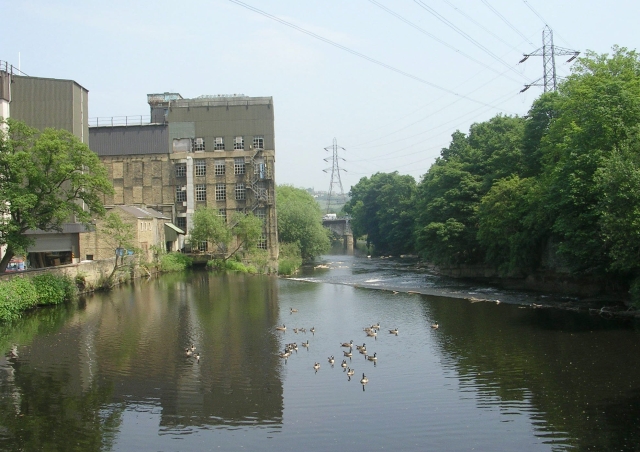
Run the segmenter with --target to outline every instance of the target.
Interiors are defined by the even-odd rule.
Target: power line
[[[328,152],[331,148],[332,155],[331,159],[332,161],[330,186],[327,201],[327,209],[326,214],[331,212],[332,199],[337,205],[346,203],[346,198],[344,192],[340,175],[340,171],[346,171],[340,168],[339,160],[346,160],[338,156],[339,149],[346,150],[343,148],[338,146],[336,138],[333,138],[333,146],[323,148]],[[323,160],[327,162],[330,158],[328,157]],[[325,168],[324,172],[328,172],[330,170]],[[337,189],[339,191],[337,194],[333,192]]]
[[[377,6],[415,29],[445,46],[468,59],[492,71],[504,76],[504,72],[500,74],[496,69],[474,58],[458,49],[447,42],[410,21],[387,7],[374,0],[368,0],[373,4]],[[510,80],[515,81],[515,80],[507,76]]]
[[[439,20],[475,45],[496,60],[520,76],[522,76],[515,68],[494,53],[475,39],[473,38],[454,24],[425,3],[421,0],[413,0],[420,6]]]
[[[526,40],[533,46],[534,46],[533,42],[529,41],[527,37],[517,28],[512,24],[499,12],[492,6],[489,4],[487,0],[481,0],[483,4],[484,4],[493,12],[506,23],[509,27]]]
[[[539,14],[527,0],[523,0],[523,1],[528,8],[542,21],[545,26],[547,26],[551,27],[549,23]],[[558,33],[558,35],[563,41],[568,42],[565,40]]]
[[[238,0],[229,0],[229,1],[294,29],[317,39],[361,58],[419,82],[431,87],[468,100],[475,103],[489,107],[498,108],[486,103],[460,94],[399,69],[354,50],[303,28]]]

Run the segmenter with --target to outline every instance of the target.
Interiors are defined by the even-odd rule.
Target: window
[[[236,136],[234,139],[234,150],[244,150],[244,138],[241,136]]]
[[[202,241],[198,243],[198,250],[201,252],[206,252],[208,248],[208,242],[204,241]]]
[[[253,141],[253,145],[254,149],[264,149],[264,136],[254,136]]]
[[[205,159],[195,159],[195,175],[198,176],[206,176],[206,163]]]
[[[246,199],[246,195],[245,186],[243,183],[237,183],[235,189],[235,199],[238,200],[244,200]]]
[[[225,171],[226,165],[224,160],[220,159],[219,159],[215,161],[215,170],[214,172],[216,176],[223,175],[225,175]]]
[[[175,167],[175,171],[176,177],[186,177],[186,163],[177,163]]]
[[[226,185],[222,183],[223,184],[216,184],[215,194],[216,198],[217,201],[226,200]]]
[[[206,184],[196,184],[195,189],[196,201],[206,201]]]
[[[222,152],[225,148],[224,145],[224,141],[223,137],[215,137],[214,144],[214,150],[222,150]]]
[[[184,202],[187,200],[186,187],[179,185],[177,186],[176,187],[176,202]]]
[[[244,158],[240,157],[241,158],[234,158],[234,174],[236,175],[240,175],[245,174],[245,163]]]
[[[260,219],[264,222],[266,218],[266,209],[264,208],[257,208],[255,211],[255,216]]]
[[[85,261],[86,260],[93,260],[93,254],[88,254],[87,253]]]
[[[177,217],[176,220],[176,226],[186,232],[186,217]]]
[[[200,152],[205,151],[205,143],[204,138],[195,138],[192,143],[192,151],[195,152]]]
[[[260,238],[257,244],[257,247],[260,249],[267,249],[267,243],[266,236],[265,238],[264,236]]]
[[[227,218],[227,214],[226,209],[219,209],[218,211],[218,215],[224,218],[224,219],[226,223]]]

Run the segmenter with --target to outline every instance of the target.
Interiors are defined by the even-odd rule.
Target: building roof
[[[171,219],[162,213],[148,207],[142,207],[122,205],[118,205],[117,208],[119,208],[128,214],[140,219],[156,218],[159,219]]]

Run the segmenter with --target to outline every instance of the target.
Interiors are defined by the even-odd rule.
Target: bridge
[[[335,236],[340,237],[343,241],[343,245],[345,250],[349,251],[353,251],[354,245],[354,241],[349,218],[345,217],[346,218],[324,218],[322,222],[324,227],[330,229]]]

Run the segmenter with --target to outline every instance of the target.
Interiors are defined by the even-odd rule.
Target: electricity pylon
[[[566,62],[570,62],[576,58],[581,52],[556,46],[553,43],[553,32],[547,24],[543,30],[542,35],[543,47],[538,49],[531,53],[522,55],[525,56],[520,60],[518,64],[522,63],[527,60],[530,56],[543,56],[543,61],[544,77],[524,86],[520,93],[524,92],[532,86],[544,86],[544,92],[551,91],[556,91],[557,87],[557,81],[555,61],[555,55],[561,56],[572,55]],[[542,79],[543,83],[539,83]]]
[[[347,161],[343,158],[339,157],[338,152],[339,149],[346,150],[343,148],[338,146],[336,138],[333,138],[333,145],[323,148],[328,152],[332,151],[332,157],[326,157],[323,161],[327,162],[332,158],[332,164],[331,168],[323,169],[324,172],[331,170],[331,180],[328,195],[327,208],[326,213],[330,212],[332,201],[337,205],[346,203],[346,199],[344,193],[340,175],[340,171],[346,171],[345,169],[341,169],[339,165],[339,160]]]

